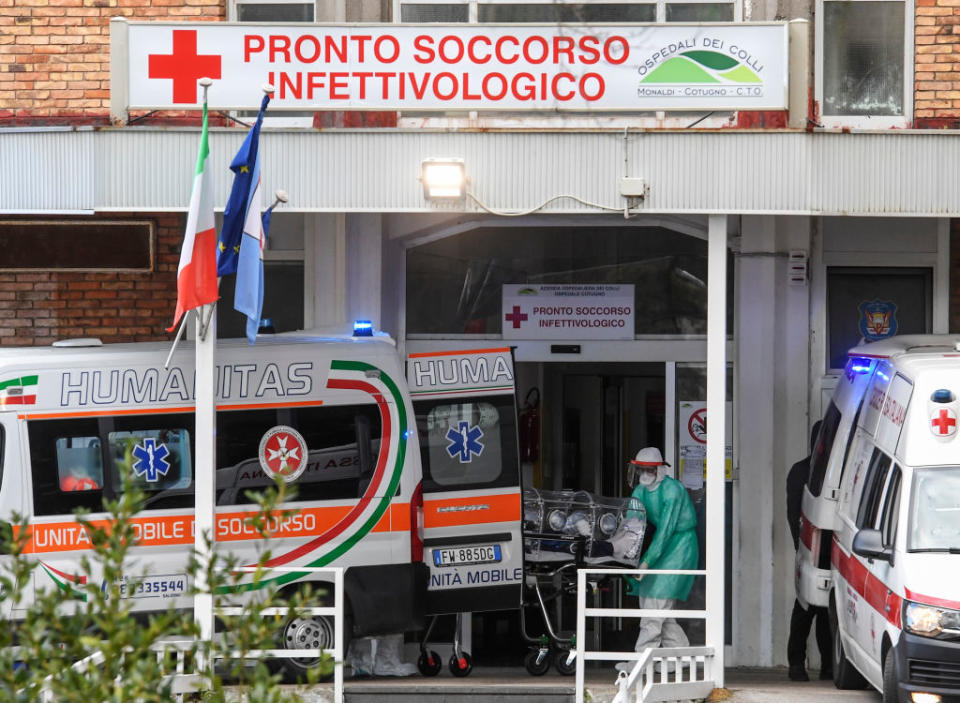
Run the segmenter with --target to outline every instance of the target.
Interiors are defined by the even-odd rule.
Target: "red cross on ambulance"
[[[199,54],[197,48],[197,30],[175,29],[172,33],[172,52],[168,54],[148,54],[148,79],[172,79],[173,103],[197,104],[197,82],[201,78],[221,79],[222,56],[217,54]]]
[[[933,434],[939,437],[948,437],[954,435],[957,430],[957,419],[955,411],[951,408],[942,408],[937,408],[937,412],[933,414],[931,421],[931,430]]]

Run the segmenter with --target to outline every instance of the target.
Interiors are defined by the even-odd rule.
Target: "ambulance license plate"
[[[485,546],[459,547],[433,550],[433,560],[436,567],[453,566],[501,562],[501,545],[487,545]]]

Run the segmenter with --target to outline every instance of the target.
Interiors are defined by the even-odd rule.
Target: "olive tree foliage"
[[[285,703],[300,700],[296,692],[279,688],[279,679],[263,659],[219,658],[218,653],[244,654],[256,650],[277,648],[278,616],[261,614],[266,607],[292,607],[291,616],[299,616],[298,608],[311,604],[309,590],[286,599],[269,587],[255,590],[256,596],[239,602],[234,595],[241,583],[250,584],[252,574],[236,571],[237,560],[219,555],[202,564],[192,547],[186,572],[192,595],[202,569],[213,596],[218,625],[214,643],[200,642],[192,610],[167,609],[143,614],[133,612],[134,601],[125,590],[130,582],[145,573],[145,566],[131,574],[131,549],[137,541],[133,519],[144,506],[145,495],[128,482],[118,499],[104,502],[110,519],[93,521],[78,512],[77,521],[88,534],[92,548],[82,558],[69,586],[54,587],[37,559],[28,557],[29,526],[18,516],[13,526],[2,524],[3,566],[0,570],[0,609],[15,612],[0,628],[0,701],[42,701],[45,695],[58,702],[95,703],[165,702],[173,700],[170,675],[175,671],[175,650],[161,646],[164,640],[181,640],[186,672],[196,674],[195,692],[187,695],[187,700]],[[285,514],[276,507],[289,498],[281,481],[261,494],[247,494],[260,506],[249,522],[265,540],[269,518]],[[265,578],[270,551],[263,551],[252,579],[254,586]],[[243,605],[242,615],[225,616],[217,610],[230,605]],[[326,655],[311,678],[331,672],[331,661]],[[86,573],[99,575],[97,579],[85,579]]]

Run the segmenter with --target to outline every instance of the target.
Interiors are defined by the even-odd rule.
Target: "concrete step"
[[[519,703],[573,703],[575,699],[575,676],[561,676],[552,670],[542,677],[531,676],[523,668],[476,668],[468,677],[454,677],[445,670],[435,678],[415,677],[377,677],[370,679],[347,679],[344,684],[344,703],[496,703],[505,701]],[[610,703],[616,692],[613,683],[616,677],[616,671],[590,671],[585,679],[592,703]],[[305,703],[334,703],[332,684],[297,689]]]
[[[561,676],[552,670],[542,677],[531,676],[522,668],[492,668],[480,667],[464,678],[455,678],[446,670],[433,679],[416,676],[401,678],[391,677],[347,680],[344,687],[346,703],[500,703],[572,703],[575,699],[575,677]],[[808,703],[813,700],[834,703],[880,703],[880,695],[872,691],[837,691],[831,681],[813,681],[801,683],[789,681],[784,667],[765,669],[726,669],[726,690],[715,691],[711,701],[731,703]],[[617,674],[611,669],[588,669],[586,677],[586,699],[593,703],[611,703],[616,693],[614,682]],[[323,684],[308,688],[301,687],[297,689],[305,703],[333,703],[333,684]]]

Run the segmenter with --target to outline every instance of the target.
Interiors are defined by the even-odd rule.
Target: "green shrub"
[[[207,701],[238,700],[275,703],[300,700],[296,693],[279,688],[279,678],[265,660],[215,659],[216,665],[196,665],[211,661],[211,643],[200,643],[192,610],[167,610],[145,614],[133,613],[133,599],[124,597],[124,579],[142,575],[129,573],[129,552],[136,539],[131,519],[144,507],[144,494],[128,481],[121,496],[105,505],[110,516],[107,528],[78,513],[77,518],[91,539],[92,548],[80,563],[79,573],[102,573],[102,583],[80,581],[63,587],[38,590],[32,600],[26,597],[41,565],[24,551],[29,538],[26,522],[17,516],[15,526],[3,525],[0,535],[4,548],[4,567],[0,572],[0,608],[18,610],[17,619],[9,619],[0,630],[0,701],[39,701],[44,687],[56,702],[115,703],[169,701],[173,698],[169,676],[174,670],[174,652],[158,655],[157,648],[164,639],[190,640],[185,646],[186,671],[197,674],[195,699]],[[248,653],[254,650],[277,648],[278,617],[262,615],[264,608],[291,606],[293,618],[310,602],[309,590],[284,599],[266,587],[243,605],[242,615],[219,615],[214,651]],[[236,559],[218,556],[203,564],[191,547],[187,573],[193,595],[201,569],[214,596],[215,610],[236,603],[231,601],[242,580],[251,576],[235,571]],[[249,494],[260,507],[251,523],[265,540],[268,517],[282,515],[277,506],[290,497],[280,481],[262,494]],[[332,662],[327,655],[311,674],[311,681],[332,671]],[[265,577],[269,551],[263,552],[253,579],[255,584]],[[83,669],[73,665],[93,655],[97,658]]]

